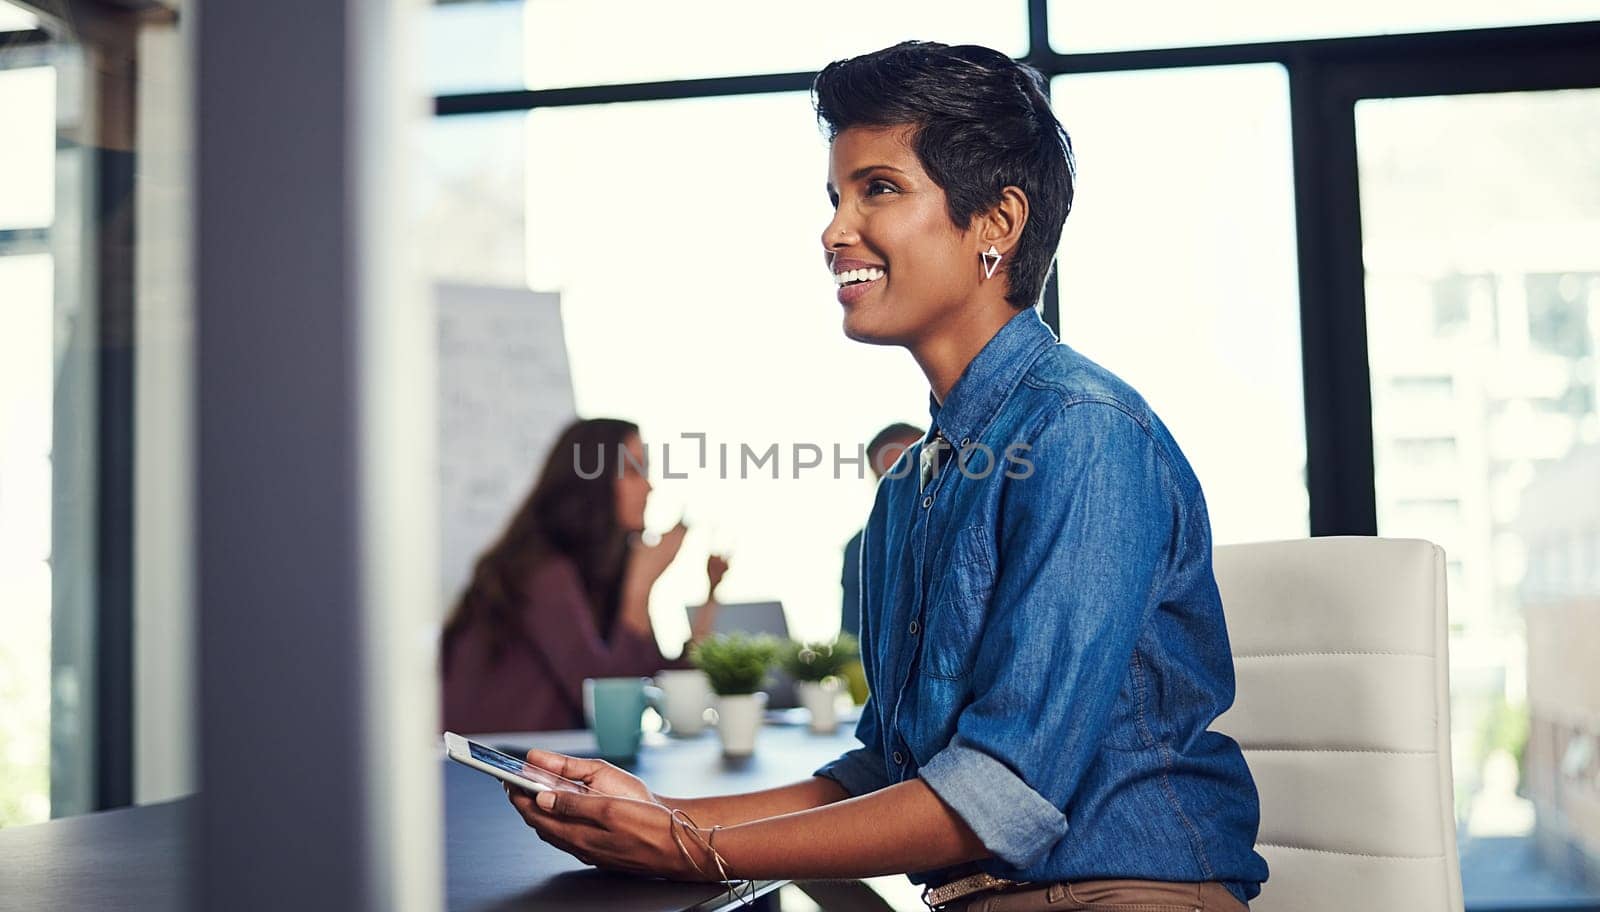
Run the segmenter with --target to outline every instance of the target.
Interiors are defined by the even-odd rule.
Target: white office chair
[[[1427,542],[1345,536],[1217,547],[1214,561],[1235,659],[1237,702],[1212,726],[1239,741],[1259,789],[1262,813],[1257,849],[1270,864],[1270,877],[1252,908],[1258,912],[1369,912],[1459,912],[1463,907],[1452,804],[1445,566],[1443,550]]]

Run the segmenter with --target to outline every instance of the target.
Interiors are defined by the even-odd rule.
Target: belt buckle
[[[954,901],[978,893],[993,889],[1018,885],[1018,882],[996,877],[985,872],[980,873],[948,882],[938,887],[925,886],[922,897],[924,904],[933,912]]]

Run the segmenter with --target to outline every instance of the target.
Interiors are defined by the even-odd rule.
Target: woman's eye
[[[881,188],[894,193],[898,188],[886,181],[878,180],[870,183],[867,189],[867,196],[877,195],[875,191]]]

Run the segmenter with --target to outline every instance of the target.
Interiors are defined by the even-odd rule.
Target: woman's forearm
[[[936,869],[985,858],[990,855],[967,825],[920,779],[912,779],[866,795],[776,817],[754,820],[724,829],[714,836],[714,846],[724,858],[730,875],[743,879],[858,878]]]
[[[712,594],[700,605],[694,609],[691,619],[691,635],[685,646],[686,651],[690,646],[701,641],[713,633],[716,618],[720,605],[715,599],[714,589]]]
[[[648,608],[651,584],[630,573],[625,574],[620,594],[619,620],[637,633],[646,633],[654,635]]]
[[[821,777],[814,777],[808,780],[772,789],[750,793],[689,799],[683,799],[658,796],[658,800],[670,807],[680,808],[702,827],[717,825],[728,827],[769,817],[775,817],[820,807],[849,798],[849,794],[833,780]]]

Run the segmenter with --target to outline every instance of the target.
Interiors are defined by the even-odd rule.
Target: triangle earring
[[[991,279],[1002,257],[993,243],[988,250],[980,254],[984,262],[985,277]]]

